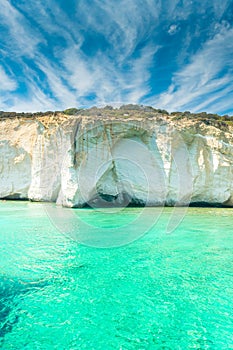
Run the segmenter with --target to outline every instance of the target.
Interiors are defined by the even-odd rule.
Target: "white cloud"
[[[7,75],[4,69],[0,66],[0,91],[12,91],[16,90],[17,86],[17,82]]]
[[[5,25],[9,32],[9,35],[5,35],[2,39],[10,50],[10,54],[16,59],[21,56],[26,55],[29,57],[33,57],[36,51],[38,44],[44,41],[38,30],[35,28],[32,30],[31,26],[28,20],[8,1],[4,0],[0,0],[0,9],[1,7],[0,16],[1,25]]]
[[[233,50],[233,29],[229,30],[223,27],[222,30],[212,39],[205,43],[202,49],[190,59],[191,62],[173,76],[172,82],[167,91],[158,97],[153,99],[153,104],[169,110],[182,110],[189,109],[195,112],[207,108],[216,112],[220,112],[225,109],[225,103],[229,108],[230,102],[226,103],[227,99],[232,102],[233,81],[232,83],[233,66],[232,62]],[[215,103],[221,96],[224,97],[224,103],[219,102]],[[233,113],[233,106],[231,108]],[[227,98],[225,95],[228,93]]]
[[[62,109],[68,107],[92,104],[119,103],[147,103],[171,110],[188,108],[195,110],[214,107],[221,108],[222,102],[229,106],[228,100],[224,94],[230,95],[232,71],[222,72],[223,66],[232,67],[233,36],[227,21],[214,28],[215,37],[190,59],[190,63],[174,74],[171,85],[166,92],[150,100],[145,100],[144,96],[150,93],[150,73],[155,63],[155,56],[160,47],[155,42],[155,34],[162,20],[166,21],[165,27],[171,36],[181,29],[178,21],[187,19],[195,7],[200,14],[204,14],[208,6],[212,6],[216,18],[220,18],[229,5],[229,1],[222,0],[221,5],[217,6],[218,1],[202,0],[193,1],[184,0],[182,7],[179,0],[167,0],[166,7],[162,1],[146,0],[120,0],[116,2],[109,0],[77,0],[73,17],[64,12],[56,0],[35,0],[31,3],[25,0],[18,2],[16,7],[8,0],[0,0],[0,21],[7,34],[1,37],[4,49],[1,51],[6,59],[10,58],[21,69],[20,82],[25,84],[27,92],[23,96],[14,94],[18,84],[4,70],[0,71],[0,89],[5,92],[1,95],[1,108],[23,110],[31,110]],[[96,33],[107,43],[106,47],[96,51],[94,56],[91,57],[81,49],[87,33]],[[87,96],[91,94],[95,97],[91,103]],[[52,38],[59,38],[60,44]],[[98,41],[94,43],[98,48]],[[217,99],[222,96],[221,102]],[[153,45],[151,40],[153,35]]]
[[[98,53],[95,57],[89,58],[85,57],[74,49],[68,49],[64,54],[63,63],[64,65],[63,76],[72,89],[76,90],[76,95],[79,96],[79,103],[87,104],[88,100],[87,95],[92,92],[96,97],[93,103],[98,104],[103,104],[113,102],[138,102],[145,94],[149,92],[149,87],[147,83],[149,76],[149,72],[148,70],[152,64],[154,55],[159,47],[145,47],[138,58],[133,59],[129,57],[124,58],[124,62],[127,61],[128,69],[126,69],[120,65],[117,59],[111,59],[103,53]]]
[[[95,32],[102,34],[110,45],[110,49],[105,52],[101,50],[92,58],[81,52],[80,48],[84,40],[84,29],[81,23],[73,23],[53,0],[49,0],[45,3],[39,0],[35,1],[32,6],[22,0],[17,9],[4,0],[0,0],[2,8],[0,18],[9,31],[11,43],[6,42],[15,61],[20,67],[29,92],[27,98],[28,104],[26,105],[20,96],[10,96],[12,106],[7,108],[20,110],[21,106],[32,110],[36,108],[46,109],[53,104],[53,108],[60,109],[72,106],[90,104],[88,97],[89,93],[96,97],[92,103],[102,104],[119,101],[136,102],[150,90],[147,82],[154,55],[158,48],[150,45],[144,47],[139,55],[135,58],[131,57],[137,45],[150,28],[150,12],[147,8],[152,5],[148,0],[144,6],[136,6],[134,0],[128,0],[126,4],[121,3],[120,12],[107,1],[96,1],[95,5],[80,1],[77,9],[79,18],[85,18],[88,23],[88,28]],[[53,46],[53,58],[45,57],[39,48],[39,44],[46,44],[47,37],[43,33],[54,35],[58,33],[65,41],[64,49],[60,51],[59,47]],[[33,19],[39,26],[32,26],[23,13],[33,14]],[[37,76],[37,68],[46,76],[46,85]],[[33,60],[34,68],[24,61],[24,56]],[[145,20],[148,19],[148,25],[144,27]],[[7,106],[6,98],[4,103],[3,107]],[[103,14],[99,21],[99,13]],[[46,89],[49,94],[45,93]]]
[[[174,24],[173,24],[169,27],[168,32],[168,34],[173,35],[177,33],[178,29],[178,25]]]

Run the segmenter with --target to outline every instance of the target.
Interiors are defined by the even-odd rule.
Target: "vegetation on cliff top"
[[[167,116],[174,120],[180,120],[186,118],[205,123],[207,125],[213,125],[217,127],[222,127],[230,125],[233,125],[233,121],[231,116],[227,115],[221,116],[217,114],[213,114],[204,112],[196,113],[192,113],[188,111],[180,112],[179,111],[170,113],[165,110],[161,109],[157,109],[153,107],[149,106],[138,105],[132,104],[123,105],[118,108],[114,108],[111,106],[106,106],[102,108],[94,107],[96,106],[86,109],[69,108],[63,111],[51,111],[32,113],[26,113],[8,112],[0,111],[0,119],[19,117],[30,118],[43,116],[47,116],[51,115],[55,116],[61,113],[66,115],[79,116],[112,117],[143,117],[152,118],[159,115],[163,116]]]

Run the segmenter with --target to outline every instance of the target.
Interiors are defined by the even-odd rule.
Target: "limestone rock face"
[[[69,207],[81,207],[87,204],[93,207],[103,206],[142,205],[156,206],[163,205],[186,205],[193,203],[221,204],[233,206],[233,176],[232,172],[233,158],[233,144],[232,127],[221,128],[186,118],[175,120],[170,116],[160,115],[151,117],[129,116],[110,117],[92,116],[68,116],[61,113],[56,115],[6,118],[0,119],[0,198],[17,199],[27,199],[35,201],[50,201]]]

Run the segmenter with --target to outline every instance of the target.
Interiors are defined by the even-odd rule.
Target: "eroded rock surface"
[[[186,205],[193,203],[221,204],[233,206],[232,170],[233,158],[233,139],[231,126],[220,127],[184,117],[178,121],[172,116],[159,114],[152,116],[135,116],[126,114],[116,117],[87,116],[83,115],[70,116],[60,113],[55,115],[27,117],[1,118],[0,123],[0,198],[19,199],[29,199],[35,201],[53,201],[68,207],[80,207],[86,204],[93,206],[118,205]]]

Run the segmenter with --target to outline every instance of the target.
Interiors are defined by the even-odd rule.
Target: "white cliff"
[[[28,199],[34,201],[51,201],[69,207],[80,207],[86,204],[93,206],[124,205],[187,205],[191,203],[199,203],[220,204],[233,206],[233,177],[232,173],[233,157],[233,146],[232,127],[227,125],[221,127],[187,118],[177,120],[172,116],[157,114],[153,115],[145,114],[112,116],[110,112],[109,117],[77,115],[72,117],[58,112],[56,115],[4,118],[0,118],[0,198],[11,199]]]

